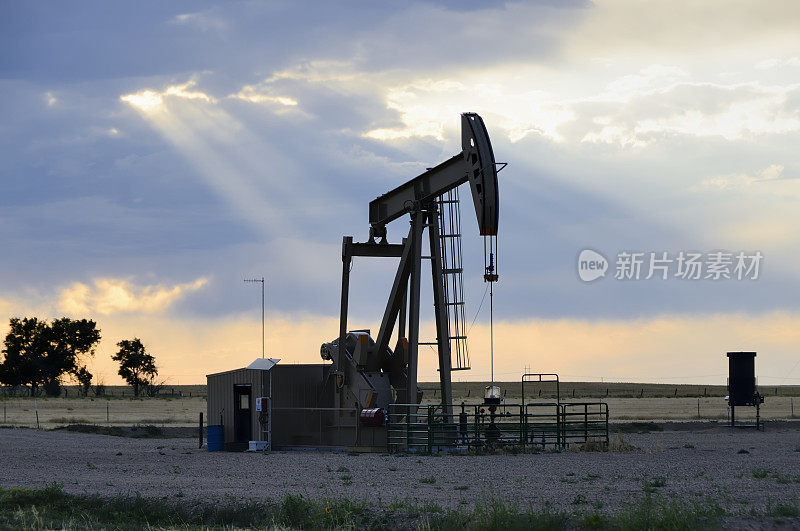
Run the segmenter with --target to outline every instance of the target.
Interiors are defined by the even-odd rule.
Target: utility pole
[[[260,282],[261,284],[262,297],[261,303],[262,331],[262,358],[266,357],[265,356],[265,279],[263,276],[259,279],[258,278],[250,279],[244,279],[244,282],[249,283],[255,283]]]

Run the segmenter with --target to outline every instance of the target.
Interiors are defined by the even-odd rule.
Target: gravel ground
[[[197,439],[137,439],[60,431],[39,431],[28,429],[0,429],[0,485],[35,487],[58,481],[71,493],[129,494],[139,493],[145,496],[213,500],[228,496],[239,498],[278,498],[289,492],[317,499],[345,497],[381,503],[404,501],[419,504],[430,502],[452,507],[495,498],[538,506],[545,502],[571,510],[598,507],[612,511],[626,502],[646,496],[648,491],[692,501],[712,498],[735,514],[761,510],[777,503],[800,504],[800,423],[770,423],[765,432],[708,425],[664,425],[664,431],[623,435],[638,451],[601,453],[571,452],[517,455],[457,456],[431,456],[372,454],[352,455],[328,452],[212,453],[197,449]]]

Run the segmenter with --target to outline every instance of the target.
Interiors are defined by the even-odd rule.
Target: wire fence
[[[0,386],[0,399],[9,398],[103,398],[111,399],[120,398],[206,398],[207,394],[206,385],[171,386],[161,385],[156,387],[156,391],[152,396],[147,394],[144,388],[140,389],[139,397],[137,397],[130,386],[92,386],[87,392],[83,392],[78,386],[70,385],[65,385],[60,387],[56,395],[48,395],[40,388],[38,394],[33,394],[27,386],[14,387]]]
[[[199,412],[206,412],[206,399],[196,397],[168,398],[117,398],[10,398],[2,399],[2,424],[9,426],[52,428],[65,425],[86,424],[123,426],[152,425],[166,427],[188,427],[197,425]]]
[[[101,424],[122,426],[153,425],[168,427],[184,427],[197,426],[198,413],[207,411],[206,397],[188,396],[188,392],[172,396],[168,394],[155,398],[132,398],[130,391],[124,397],[121,390],[115,390],[118,394],[99,397],[75,398],[73,392],[57,398],[4,397],[0,394],[1,425],[49,428],[72,424]],[[609,405],[609,422],[616,423],[635,421],[674,422],[695,421],[727,421],[730,413],[725,397],[713,397],[611,398],[602,400]],[[759,411],[763,420],[788,420],[800,418],[800,398],[787,396],[767,396]],[[755,408],[740,407],[736,409],[736,418],[745,421],[755,417]],[[466,400],[468,406],[475,405]]]
[[[678,398],[723,397],[728,394],[727,385],[695,385],[581,382],[562,382],[560,384],[560,395],[563,400],[570,399],[644,398]],[[526,398],[548,399],[556,397],[556,386],[554,381],[528,381],[522,386],[520,382],[499,382],[503,398],[507,400],[521,399],[523,386]],[[485,386],[491,385],[491,382],[452,382],[454,402],[465,400],[482,400]],[[800,386],[792,385],[761,385],[757,387],[761,395],[767,397],[793,397],[800,398]],[[434,403],[439,396],[438,385],[427,383],[422,385],[425,399]]]

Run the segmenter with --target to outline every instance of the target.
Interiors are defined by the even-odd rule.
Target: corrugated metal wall
[[[251,385],[251,404],[250,411],[253,440],[262,440],[260,428],[258,422],[258,414],[255,409],[255,398],[262,396],[269,396],[269,371],[241,369],[225,372],[207,376],[207,387],[208,391],[207,406],[207,424],[214,425],[222,423],[224,427],[224,442],[229,443],[234,441],[234,414],[235,410],[234,397],[234,385]]]
[[[337,446],[352,443],[354,430],[342,427],[339,414],[329,410],[335,407],[334,398],[335,382],[327,378],[332,366],[324,364],[313,364],[291,365],[278,365],[272,369],[273,395],[273,410],[272,425],[273,447],[322,446]],[[288,411],[283,408],[309,408],[305,410],[299,409]]]
[[[270,396],[270,380],[273,386],[272,399],[272,433],[273,447],[300,446],[342,446],[355,444],[358,432],[356,410],[343,412],[329,411],[334,407],[335,383],[327,377],[333,366],[324,364],[277,365],[268,371],[241,369],[207,376],[208,392],[208,424],[219,424],[221,415],[226,445],[235,440],[234,417],[234,385],[251,385],[251,425],[254,440],[263,440],[255,406],[255,399],[260,396]]]

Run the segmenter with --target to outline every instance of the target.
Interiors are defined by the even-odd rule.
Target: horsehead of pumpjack
[[[496,236],[498,229],[498,212],[499,206],[497,169],[491,144],[482,118],[474,113],[463,113],[462,118],[462,154],[467,165],[467,171],[477,218],[480,236]]]

